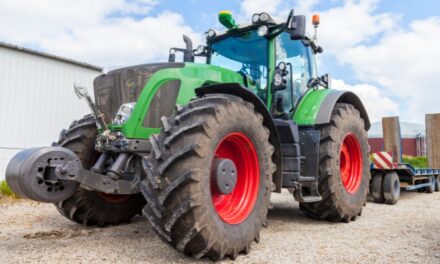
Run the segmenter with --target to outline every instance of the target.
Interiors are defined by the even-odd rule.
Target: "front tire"
[[[115,225],[123,223],[129,223],[134,215],[140,214],[145,202],[141,194],[129,195],[112,195],[84,189],[79,187],[77,191],[69,198],[55,205],[59,212],[68,219],[77,223],[89,226],[100,226]],[[94,149],[97,132],[95,120],[90,114],[79,121],[74,121],[68,130],[63,130],[60,135],[57,145],[70,149],[76,154],[81,161],[84,168],[90,168],[96,160],[99,154]]]
[[[322,201],[313,203],[303,203],[300,208],[308,215],[316,216],[314,218],[324,219],[335,222],[340,221],[349,222],[361,214],[362,209],[366,202],[370,179],[369,156],[369,149],[366,132],[363,119],[360,116],[359,111],[355,109],[353,105],[341,103],[337,103],[332,113],[330,123],[321,127],[320,163],[319,164],[319,190],[322,197]]]
[[[240,252],[248,253],[253,240],[258,242],[260,229],[266,220],[272,186],[272,174],[276,168],[271,159],[273,148],[268,142],[269,130],[262,125],[263,117],[253,109],[253,105],[235,96],[217,94],[203,97],[193,101],[169,118],[163,119],[164,128],[160,135],[152,137],[154,152],[150,160],[150,169],[147,178],[141,185],[141,189],[148,203],[144,209],[144,213],[159,236],[187,255],[195,258],[208,257],[215,260],[228,256],[234,260]],[[216,164],[223,159],[227,159],[235,163],[237,176],[235,188],[228,195],[221,191],[216,179]]]

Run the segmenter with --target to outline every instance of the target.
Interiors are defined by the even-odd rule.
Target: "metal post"
[[[440,113],[435,114],[425,114],[426,130],[426,139],[427,149],[428,167],[436,169],[440,168]]]
[[[383,136],[384,142],[384,151],[392,152],[393,156],[393,162],[398,163],[402,163],[402,156],[401,135],[399,117],[386,117],[382,119]]]

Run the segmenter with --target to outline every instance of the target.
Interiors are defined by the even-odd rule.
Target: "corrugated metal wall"
[[[101,73],[99,71],[60,61],[11,49],[0,47],[0,179],[3,179],[7,163],[12,156],[22,148],[49,145],[58,138],[59,131],[68,126],[74,120],[90,112],[84,101],[80,101],[73,92],[73,84],[75,80],[79,80],[89,87],[89,91],[93,93],[92,84],[95,77]]]

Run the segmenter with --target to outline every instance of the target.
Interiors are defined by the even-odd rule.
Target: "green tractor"
[[[366,200],[370,177],[369,166],[369,149],[366,132],[370,126],[368,115],[360,99],[354,93],[331,89],[328,75],[318,77],[314,56],[323,50],[316,42],[316,29],[320,19],[314,16],[315,37],[305,36],[305,16],[295,15],[292,9],[285,23],[276,23],[268,13],[255,14],[250,25],[237,25],[229,12],[221,12],[218,19],[228,29],[223,34],[211,29],[206,32],[206,44],[193,49],[190,38],[184,37],[186,48],[171,48],[168,63],[147,64],[114,70],[97,77],[94,83],[95,102],[88,94],[86,89],[79,85],[75,86],[76,95],[87,100],[93,114],[72,123],[69,129],[63,130],[57,143],[50,147],[27,149],[17,154],[7,167],[7,182],[18,195],[43,202],[54,203],[62,215],[80,224],[104,226],[129,222],[134,215],[143,213],[161,239],[184,253],[195,258],[207,257],[212,259],[235,258],[240,253],[248,253],[253,240],[258,242],[261,228],[266,225],[271,193],[289,189],[305,214],[315,219],[348,222],[360,215]],[[176,53],[183,53],[183,63],[176,62]],[[207,63],[194,63],[196,57],[201,60]]]

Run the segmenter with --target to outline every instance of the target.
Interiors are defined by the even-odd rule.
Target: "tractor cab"
[[[322,52],[322,48],[316,45],[316,35],[312,38],[305,36],[305,16],[295,16],[292,10],[286,22],[277,24],[270,15],[266,13],[254,14],[252,18],[252,24],[244,25],[237,25],[229,12],[223,10],[219,15],[219,21],[228,29],[223,34],[211,29],[206,32],[207,46],[200,45],[194,52],[195,56],[205,56],[207,64],[228,69],[238,73],[242,76],[244,85],[260,98],[271,110],[273,115],[283,117],[287,119],[292,115],[298,103],[307,90],[317,84],[317,73],[314,55]],[[314,16],[313,23],[316,29],[319,23],[319,17]]]

